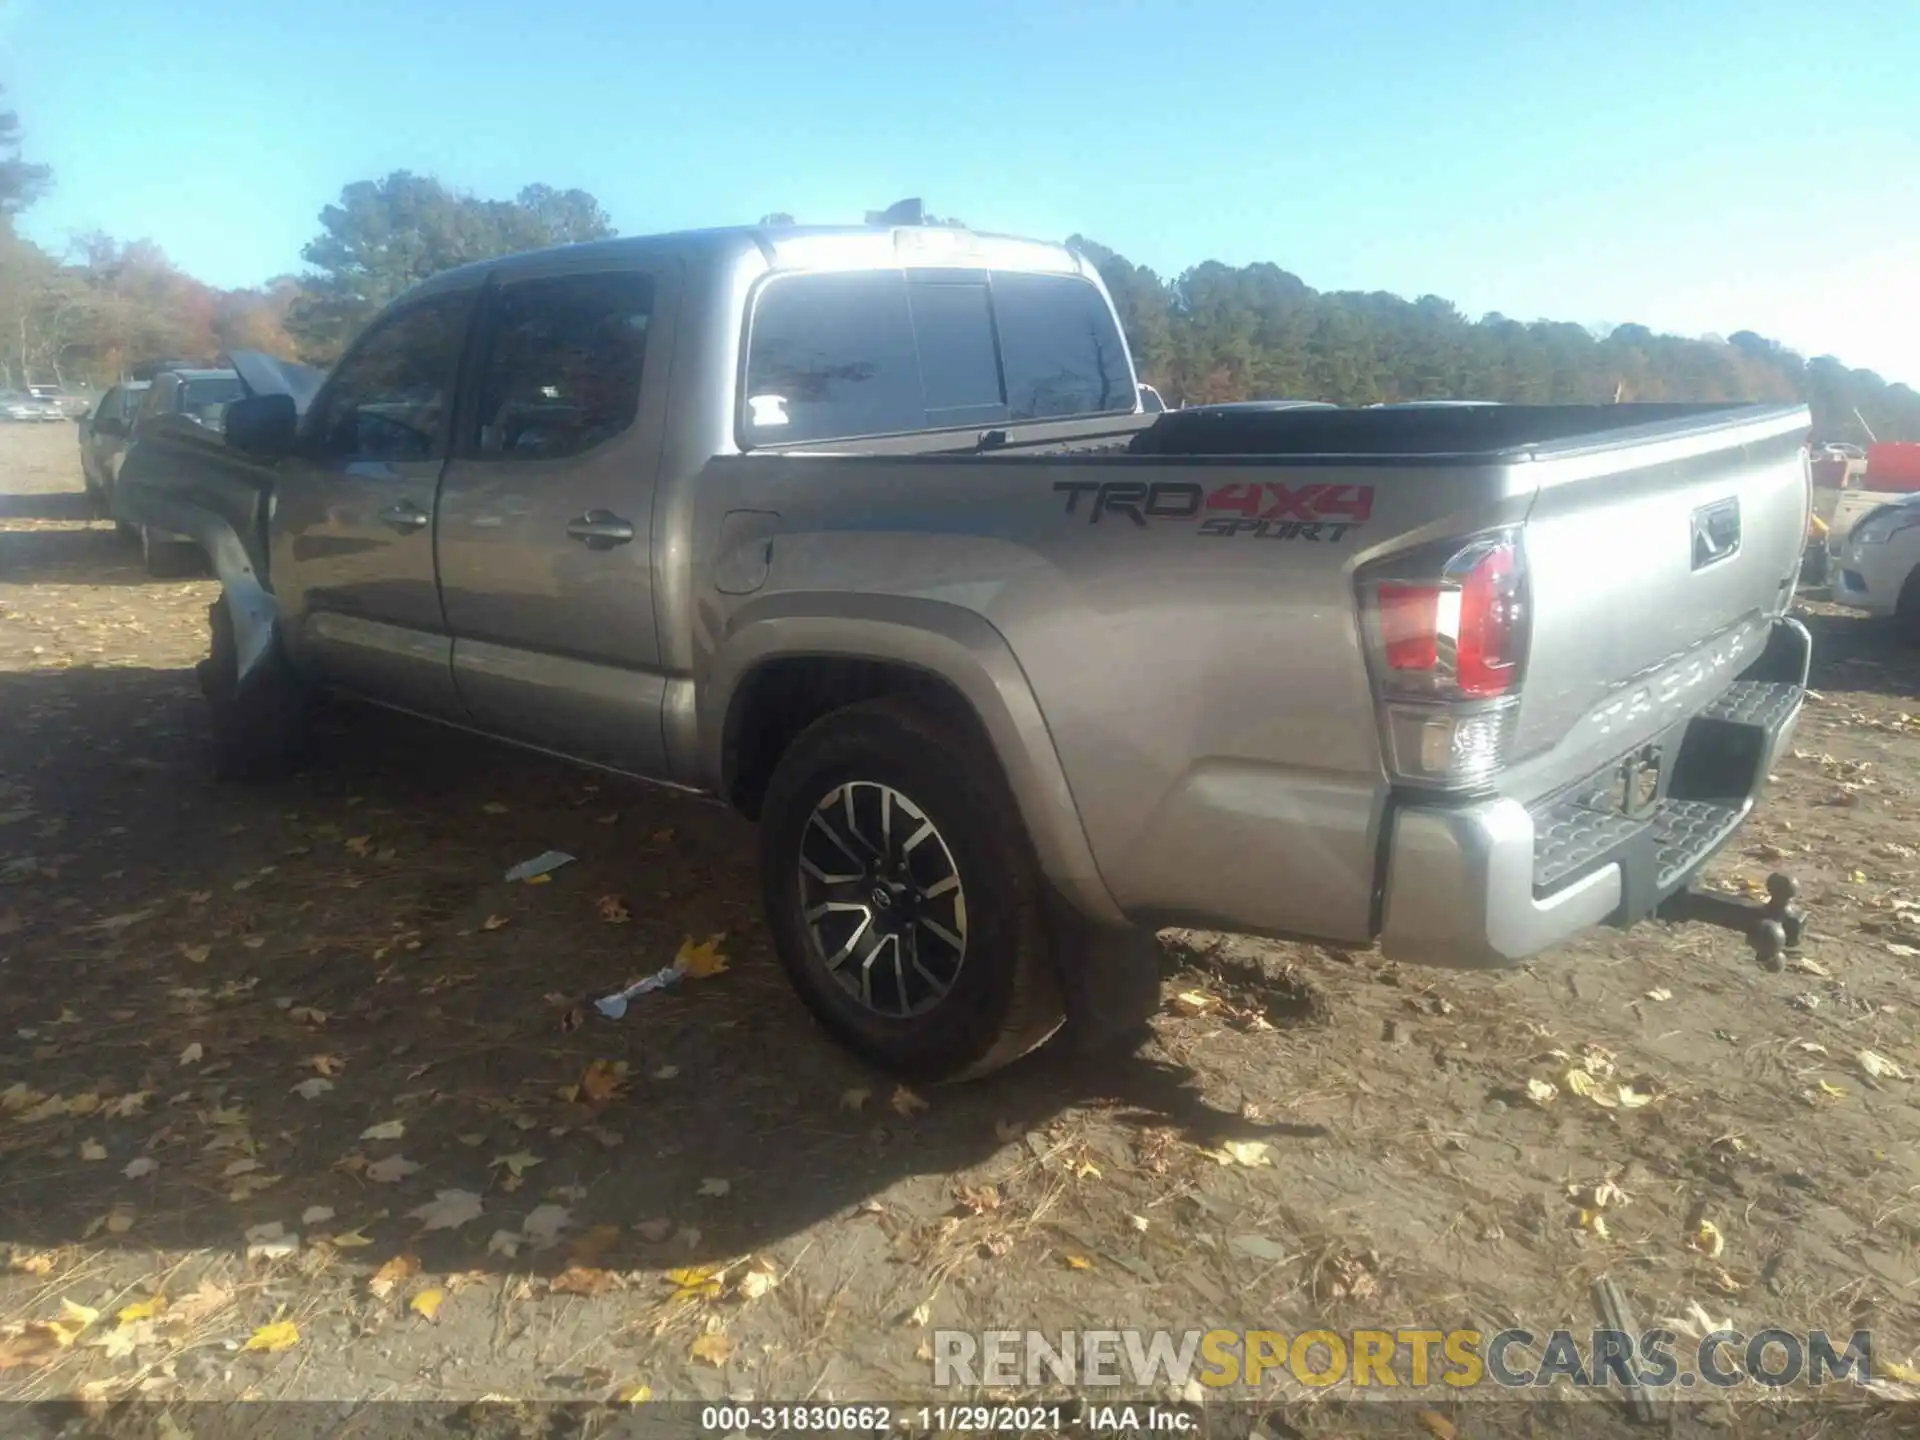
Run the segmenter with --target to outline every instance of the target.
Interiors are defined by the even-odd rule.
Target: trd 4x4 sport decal
[[[1338,542],[1372,515],[1373,486],[1311,483],[1293,487],[1269,481],[1228,484],[1209,491],[1195,482],[1055,481],[1053,491],[1065,495],[1065,514],[1079,514],[1083,497],[1088,524],[1098,523],[1104,515],[1123,517],[1139,528],[1159,520],[1199,520],[1196,534],[1219,537],[1246,535],[1272,539]]]

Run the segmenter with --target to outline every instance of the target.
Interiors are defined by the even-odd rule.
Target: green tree
[[[418,282],[459,265],[544,246],[602,239],[616,233],[598,202],[586,192],[531,184],[512,201],[490,201],[455,193],[434,178],[397,170],[382,179],[356,182],[343,188],[339,201],[320,212],[321,232],[301,252],[312,272],[302,280],[306,293],[293,304],[284,324],[306,359],[332,360],[375,312]]]
[[[20,124],[16,111],[0,110],[0,226],[11,229],[11,218],[40,198],[52,184],[52,172],[46,165],[29,163],[22,158],[22,141]]]

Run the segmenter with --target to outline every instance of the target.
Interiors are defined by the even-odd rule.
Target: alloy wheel
[[[932,821],[910,798],[891,786],[871,781],[851,781],[836,786],[814,805],[802,832],[799,850],[799,899],[807,934],[821,964],[847,994],[870,1011],[892,1019],[909,1019],[934,1009],[951,990],[966,959],[968,926],[964,885],[950,848]]]

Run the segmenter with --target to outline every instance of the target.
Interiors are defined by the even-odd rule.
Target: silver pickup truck
[[[827,1028],[877,1063],[929,1079],[981,1073],[1032,1049],[1068,1019],[1091,1034],[1137,1026],[1159,995],[1153,929],[1176,924],[1362,946],[1437,966],[1506,967],[1593,926],[1688,916],[1742,931],[1773,964],[1801,926],[1785,876],[1764,905],[1697,893],[1689,881],[1746,816],[1797,719],[1810,656],[1807,632],[1788,616],[1808,516],[1807,410],[1790,406],[1234,406],[1142,414],[1130,355],[1094,268],[1064,248],[943,228],[723,230],[576,246],[475,265],[428,280],[377,318],[320,386],[256,356],[232,357],[254,393],[228,408],[224,433],[174,426],[137,441],[121,470],[126,518],[198,541],[223,585],[203,674],[222,768],[268,771],[293,757],[310,694],[331,690],[720,799],[759,821],[765,916],[791,979]]]

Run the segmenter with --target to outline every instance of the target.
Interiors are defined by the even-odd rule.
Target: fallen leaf
[[[108,1150],[92,1138],[82,1141],[79,1152],[81,1160],[93,1162],[102,1161],[108,1158]]]
[[[299,1343],[300,1336],[297,1324],[292,1321],[279,1321],[262,1326],[253,1333],[242,1347],[242,1351],[254,1351],[275,1353],[292,1348]]]
[[[1910,1080],[1910,1074],[1899,1064],[1873,1051],[1864,1049],[1857,1052],[1855,1058],[1858,1065],[1869,1078],[1877,1079]]]
[[[528,1214],[522,1226],[522,1234],[537,1249],[550,1248],[558,1243],[559,1233],[571,1223],[571,1213],[566,1207],[553,1204],[542,1204]]]
[[[490,1163],[489,1168],[505,1167],[514,1177],[520,1177],[527,1170],[542,1163],[541,1159],[524,1150],[512,1154],[495,1157]]]
[[[1596,1209],[1581,1209],[1577,1216],[1577,1223],[1580,1227],[1589,1231],[1602,1239],[1610,1238],[1608,1227],[1604,1216]]]
[[[490,932],[500,930],[510,923],[509,917],[497,914],[489,914],[481,923],[481,930]]]
[[[1457,1432],[1453,1424],[1435,1411],[1422,1409],[1416,1413],[1414,1419],[1437,1440],[1456,1440]]]
[[[373,1241],[356,1230],[335,1234],[326,1243],[341,1249],[363,1248],[371,1245]]]
[[[708,1298],[718,1298],[724,1291],[721,1268],[709,1266],[670,1268],[663,1278],[675,1288],[674,1300],[681,1301]]]
[[[1527,1080],[1526,1088],[1529,1099],[1533,1104],[1543,1108],[1550,1104],[1558,1095],[1558,1089],[1552,1082],[1536,1078]]]
[[[579,1084],[580,1097],[591,1104],[601,1104],[611,1099],[620,1089],[624,1079],[624,1067],[604,1060],[595,1060],[589,1064]]]
[[[430,1288],[415,1294],[409,1302],[408,1309],[430,1321],[434,1320],[441,1305],[445,1298],[445,1292],[437,1288]]]
[[[632,1228],[644,1240],[650,1243],[658,1244],[666,1240],[674,1228],[672,1220],[657,1218],[636,1223]]]
[[[1176,1013],[1190,1017],[1203,1015],[1219,1008],[1221,1003],[1218,998],[1204,992],[1195,990],[1185,990],[1177,993],[1172,999],[1171,1007]]]
[[[1717,1258],[1724,1252],[1725,1242],[1723,1234],[1712,1221],[1703,1219],[1698,1224],[1688,1241],[1690,1247],[1712,1258]]]
[[[246,1246],[245,1255],[249,1261],[282,1259],[297,1253],[300,1245],[300,1236],[285,1231],[281,1222],[269,1222],[248,1228],[245,1233]]]
[[[303,1225],[311,1226],[321,1224],[334,1218],[336,1212],[330,1207],[318,1205],[306,1207],[302,1214],[301,1221]]]
[[[203,1058],[204,1052],[202,1044],[196,1041],[185,1046],[179,1055],[177,1063],[182,1066],[199,1064]]]
[[[1218,1163],[1253,1168],[1273,1165],[1267,1142],[1258,1141],[1225,1141],[1218,1151],[1208,1152]]]
[[[334,1088],[332,1080],[316,1076],[307,1079],[291,1087],[292,1091],[308,1101],[315,1100],[321,1095],[330,1091]]]
[[[889,1106],[897,1114],[903,1117],[910,1117],[929,1108],[928,1103],[905,1085],[898,1085],[889,1099]]]
[[[377,1298],[387,1298],[398,1285],[418,1273],[420,1266],[419,1258],[407,1252],[393,1257],[379,1267],[369,1281],[369,1291]]]
[[[1064,1256],[1065,1263],[1068,1268],[1075,1270],[1092,1270],[1093,1262],[1088,1258],[1075,1254],[1069,1254]]]
[[[1617,1087],[1616,1094],[1620,1107],[1628,1110],[1641,1108],[1652,1103],[1654,1096],[1648,1093],[1635,1090],[1631,1085],[1623,1084]]]
[[[1845,1098],[1849,1093],[1845,1088],[1824,1080],[1818,1082],[1819,1090],[1828,1097],[1836,1099]]]
[[[855,1087],[846,1090],[841,1093],[839,1104],[841,1108],[855,1113],[862,1111],[872,1094],[871,1089]]]
[[[923,1328],[929,1323],[931,1315],[931,1304],[929,1300],[916,1306],[907,1316],[907,1323],[916,1328]]]
[[[778,1285],[777,1269],[773,1261],[762,1258],[755,1260],[741,1276],[736,1285],[737,1292],[744,1299],[750,1301],[759,1299]]]
[[[631,921],[631,913],[620,896],[613,894],[601,896],[596,903],[596,911],[602,921],[613,924],[623,924]]]
[[[490,1255],[497,1254],[509,1259],[516,1258],[523,1239],[516,1231],[497,1230],[489,1240],[487,1251]]]
[[[405,1126],[403,1121],[397,1119],[376,1124],[363,1130],[360,1136],[361,1140],[396,1140],[402,1138],[405,1132]]]
[[[170,1304],[168,1315],[171,1324],[189,1327],[196,1325],[226,1307],[232,1300],[232,1290],[211,1280],[203,1280],[196,1290]]]
[[[724,1367],[734,1348],[734,1342],[723,1332],[714,1332],[696,1338],[690,1349],[690,1357],[717,1368]]]
[[[118,1324],[126,1325],[145,1320],[150,1320],[162,1314],[168,1308],[166,1296],[157,1294],[147,1299],[127,1305],[117,1312],[115,1317]]]
[[[500,802],[491,801],[483,804],[482,809],[484,813],[497,815],[508,813],[510,807]]]
[[[1644,998],[1651,1001],[1663,1002],[1671,999],[1673,993],[1669,988],[1660,987],[1645,992]]]
[[[649,1401],[653,1398],[652,1387],[642,1383],[623,1387],[616,1393],[616,1402],[622,1404],[637,1404]]]
[[[675,958],[674,966],[688,979],[710,978],[729,969],[728,959],[719,947],[725,934],[716,934],[696,945],[691,936],[686,937]]]
[[[108,1359],[125,1359],[133,1355],[140,1346],[155,1343],[158,1339],[154,1320],[142,1320],[129,1325],[122,1325],[98,1335],[87,1343],[90,1348],[99,1348]],[[83,1395],[89,1386],[82,1385]]]
[[[311,1067],[321,1076],[335,1076],[345,1067],[345,1061],[337,1055],[321,1053],[309,1056],[303,1063]]]
[[[223,1178],[233,1178],[258,1171],[262,1168],[259,1161],[249,1158],[243,1158],[229,1163],[222,1171]]]
[[[408,1212],[409,1217],[421,1219],[423,1232],[459,1228],[484,1213],[480,1195],[457,1188],[437,1191],[435,1200]]]
[[[210,958],[211,949],[209,945],[202,944],[194,945],[183,944],[179,946],[180,954],[190,962],[197,964],[206,962]]]
[[[365,1170],[366,1178],[377,1183],[395,1183],[419,1171],[421,1167],[398,1154],[368,1165]]]
[[[238,1178],[228,1191],[229,1200],[237,1203],[245,1200],[279,1183],[283,1177],[277,1174],[267,1175],[249,1173]]]
[[[550,1292],[596,1297],[616,1284],[617,1277],[607,1270],[588,1266],[574,1265],[568,1267],[553,1278],[549,1285]]]
[[[716,1198],[726,1196],[731,1190],[730,1180],[714,1177],[709,1177],[702,1180],[697,1192],[700,1196]]]

